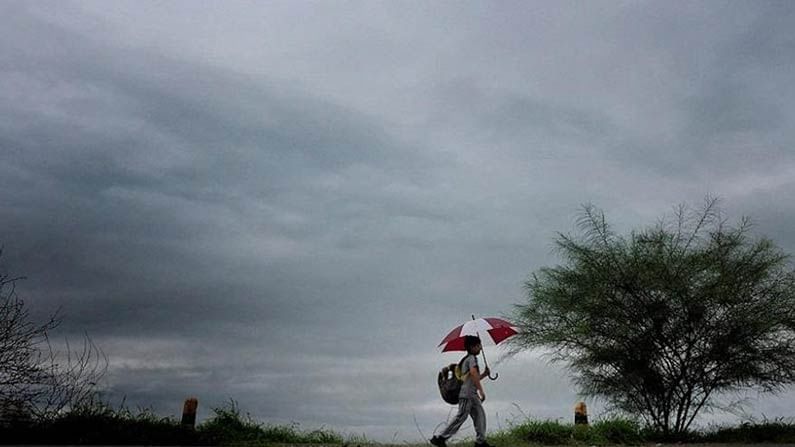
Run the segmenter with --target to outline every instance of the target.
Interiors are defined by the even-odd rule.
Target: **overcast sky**
[[[607,2],[272,2],[6,1],[0,1],[0,240],[5,270],[28,277],[17,289],[38,317],[62,306],[65,320],[57,335],[78,338],[85,331],[108,356],[107,396],[178,417],[184,397],[198,396],[200,420],[232,397],[257,420],[329,428],[382,441],[414,441],[431,434],[450,414],[435,388],[436,371],[462,354],[440,354],[435,347],[448,331],[472,315],[503,316],[524,299],[522,283],[534,269],[559,262],[551,244],[557,232],[572,232],[580,205],[593,202],[622,231],[650,224],[681,202],[699,205],[707,194],[718,195],[729,218],[751,215],[756,231],[795,253],[795,5],[791,2]],[[499,363],[500,380],[486,384],[490,430],[522,415],[570,420],[578,398],[564,370],[528,353]],[[749,415],[791,416],[791,393],[777,398],[752,396]],[[495,364],[502,351],[487,347]]]

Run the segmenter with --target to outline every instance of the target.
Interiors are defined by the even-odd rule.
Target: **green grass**
[[[614,418],[610,419],[596,421],[589,429],[594,433],[594,442],[602,444],[603,443],[634,445],[644,442],[642,434],[640,422],[625,418]]]
[[[214,416],[201,424],[196,429],[202,440],[214,445],[245,444],[309,444],[340,445],[345,442],[343,436],[331,430],[322,428],[311,430],[300,430],[298,422],[287,425],[261,424],[252,419],[250,415],[242,415],[235,401],[231,401],[228,405],[213,409]]]
[[[371,441],[364,435],[344,435],[326,428],[303,430],[298,423],[276,425],[257,422],[248,414],[243,414],[235,402],[231,402],[213,409],[213,415],[194,429],[182,426],[174,417],[161,417],[146,409],[132,411],[126,408],[114,409],[105,404],[98,404],[78,409],[45,421],[31,421],[13,426],[0,427],[0,444],[38,444],[175,445],[208,445],[253,447],[286,445],[325,446],[374,446],[385,447],[389,445]],[[589,425],[576,425],[555,420],[535,420],[526,417],[522,420],[509,422],[507,428],[489,432],[487,436],[490,443],[498,447],[567,446],[633,445],[683,442],[704,444],[709,443],[728,444],[795,443],[795,423],[790,419],[765,420],[761,422],[747,422],[734,426],[712,427],[706,430],[694,430],[677,438],[667,437],[643,427],[638,421],[627,418],[616,417],[595,420]],[[471,447],[473,440],[469,437],[450,442],[451,447]],[[410,444],[400,443],[404,447],[429,445],[422,443]]]
[[[0,443],[7,444],[108,444],[127,445],[131,444],[148,445],[156,444],[167,445],[189,444],[200,445],[201,441],[195,431],[181,425],[171,418],[158,416],[145,408],[134,412],[128,409],[114,409],[105,404],[94,404],[86,407],[82,407],[46,420],[37,421],[0,428]]]
[[[286,425],[262,424],[255,421],[247,414],[243,416],[234,400],[226,405],[212,409],[214,415],[194,428],[186,427],[172,417],[160,417],[145,408],[135,412],[127,408],[113,409],[105,403],[77,409],[47,420],[0,427],[0,444],[63,444],[82,445],[91,444],[124,445],[257,445],[283,444],[342,445],[350,440],[363,444],[366,439],[363,435],[351,437],[347,440],[340,434],[328,429],[301,430],[298,423]]]
[[[704,430],[692,430],[677,437],[666,436],[643,427],[638,421],[626,418],[617,417],[609,419],[598,420],[589,425],[576,425],[553,420],[525,420],[520,423],[510,423],[508,428],[487,434],[489,441],[498,446],[563,445],[584,446],[599,445],[637,445],[655,443],[676,443],[680,442],[706,444],[756,444],[765,443],[790,444],[795,443],[795,422],[791,419],[778,419],[773,421],[749,422],[729,427],[714,427]]]
[[[529,420],[514,426],[509,431],[512,438],[526,442],[530,442],[547,445],[561,445],[570,443],[573,434],[573,425],[563,424],[557,421],[547,420],[539,421],[533,420]]]
[[[706,442],[719,443],[777,443],[781,444],[790,443],[795,443],[795,424],[792,419],[781,418],[771,421],[766,420],[761,422],[746,422],[734,427],[718,427],[703,436]]]

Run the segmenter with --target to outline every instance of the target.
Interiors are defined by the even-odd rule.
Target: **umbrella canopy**
[[[479,336],[482,343],[496,345],[516,334],[520,331],[513,324],[505,320],[497,318],[478,318],[467,322],[453,329],[442,341],[438,346],[442,348],[442,352],[455,351],[465,351],[464,342],[464,336]]]

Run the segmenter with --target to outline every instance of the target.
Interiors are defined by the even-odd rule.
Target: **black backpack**
[[[460,390],[464,380],[466,379],[468,372],[462,373],[461,368],[462,362],[470,355],[468,354],[457,364],[450,364],[442,368],[439,372],[437,378],[438,387],[443,400],[448,403],[453,405],[458,404]]]

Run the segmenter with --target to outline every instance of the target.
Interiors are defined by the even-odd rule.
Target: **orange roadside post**
[[[581,401],[575,407],[575,425],[588,425],[587,415],[587,411],[586,404]]]
[[[184,401],[183,411],[181,424],[183,425],[190,426],[191,428],[195,427],[197,407],[198,407],[198,400],[194,397],[190,397]]]

